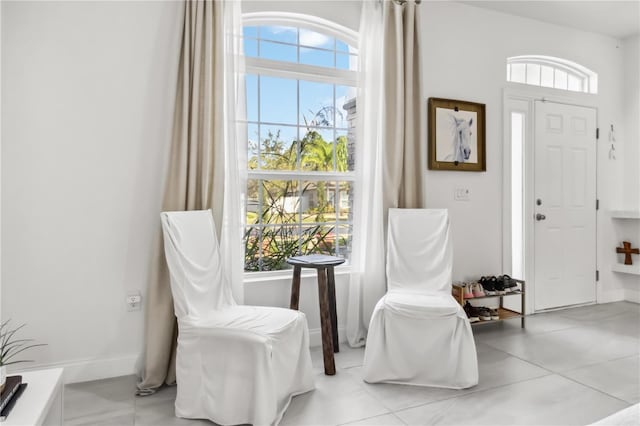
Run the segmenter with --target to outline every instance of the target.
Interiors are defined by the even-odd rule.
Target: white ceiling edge
[[[468,5],[501,12],[595,33],[606,35],[618,39],[623,39],[640,34],[640,0],[577,0],[569,1],[563,0],[547,1],[515,0],[492,1],[476,0],[458,1]]]

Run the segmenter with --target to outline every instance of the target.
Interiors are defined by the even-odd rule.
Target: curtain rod
[[[391,0],[400,5],[404,5],[409,0]],[[417,4],[420,4],[422,0],[415,0],[416,5]]]

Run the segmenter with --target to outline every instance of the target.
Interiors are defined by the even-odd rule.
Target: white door
[[[548,102],[535,101],[535,181],[534,196],[535,280],[534,289],[535,311],[595,301],[596,293],[595,271],[596,267],[596,109]]]

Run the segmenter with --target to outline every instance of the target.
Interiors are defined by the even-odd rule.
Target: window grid
[[[577,64],[567,61],[555,58],[538,56],[521,56],[507,59],[507,81],[511,82],[578,92],[590,93],[597,94],[597,74]],[[543,74],[549,79],[552,77],[552,83],[548,84],[544,81]],[[548,75],[550,69],[552,74]]]
[[[262,42],[276,44],[282,46],[287,46],[296,48],[296,63],[301,63],[301,49],[310,49],[327,53],[331,53],[333,56],[333,68],[341,69],[338,65],[338,55],[345,55],[350,60],[357,58],[357,50],[348,45],[349,47],[349,51],[338,50],[338,39],[333,36],[333,48],[314,46],[303,44],[300,43],[300,29],[296,27],[296,43],[294,43],[266,38],[261,37],[260,33],[265,29],[261,26],[257,26],[256,37],[249,35],[242,35],[243,40],[250,40],[256,43],[256,57],[262,59],[262,51],[261,53]]]
[[[300,251],[305,240],[305,232],[320,228],[327,235],[333,233],[333,253],[341,254],[344,247],[340,239],[349,237],[352,227],[351,220],[341,218],[343,201],[341,190],[346,183],[350,192],[353,188],[354,174],[348,170],[344,172],[338,172],[338,134],[342,133],[346,138],[349,128],[338,125],[337,87],[352,88],[356,73],[352,71],[341,71],[354,74],[344,78],[338,77],[334,74],[322,75],[332,68],[300,63],[301,49],[306,47],[333,53],[334,68],[338,68],[338,39],[333,36],[333,49],[313,47],[300,44],[300,29],[296,28],[296,44],[261,38],[262,27],[258,26],[256,31],[257,37],[244,37],[256,40],[257,50],[256,69],[247,66],[247,75],[255,75],[257,82],[257,121],[247,120],[247,124],[255,125],[257,129],[257,148],[254,152],[258,155],[256,169],[247,169],[248,178],[255,183],[258,193],[257,221],[247,225],[247,229],[252,228],[257,233],[259,248],[258,270],[263,272],[265,256],[264,247],[265,230],[291,229],[295,227],[298,231],[298,246]],[[329,131],[332,150],[331,167],[333,171],[323,172],[303,170],[301,144],[295,143],[295,170],[270,170],[262,160],[263,131],[270,127],[295,129],[296,140],[302,140],[303,130]],[[262,89],[261,69],[270,68],[265,75],[296,81],[296,124],[289,124],[262,121]],[[323,126],[313,123],[309,125],[302,122],[301,107],[301,81],[306,81],[306,74],[310,77],[308,81],[319,82],[331,85],[331,126]],[[288,197],[294,197],[296,222],[264,223],[262,212],[265,206],[263,183],[269,181],[284,181],[296,186],[294,190],[288,189],[286,193],[276,193],[275,199],[282,198],[283,211]],[[305,191],[310,182],[325,183],[323,206],[331,206],[336,219],[322,221],[317,219],[319,214],[306,212],[302,204]],[[279,44],[296,46],[297,65],[287,61],[287,73],[267,62],[275,60],[261,58],[261,40]],[[357,57],[352,52],[341,52],[351,58]],[[316,222],[305,222],[305,218],[311,218],[315,215]],[[290,72],[293,68],[297,75],[293,78]]]

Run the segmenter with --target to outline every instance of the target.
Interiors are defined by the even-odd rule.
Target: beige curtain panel
[[[355,189],[354,223],[347,321],[347,335],[350,346],[361,346],[365,343],[369,322],[376,303],[386,293],[385,254],[387,214],[390,208],[423,208],[423,161],[426,151],[422,144],[423,120],[421,78],[419,59],[418,10],[415,0],[401,1],[386,0],[381,2],[368,1],[363,3],[360,31],[359,54],[360,72],[357,104],[358,114],[358,139],[361,143],[356,153],[356,170],[358,178]]]
[[[421,80],[419,26],[419,6],[415,0],[401,1],[385,1],[383,39],[384,46],[382,63],[384,67],[383,73],[385,116],[386,122],[384,140],[384,204],[385,218],[388,208],[423,208],[423,159],[426,152],[422,143],[423,101]]]
[[[180,57],[171,153],[162,211],[176,211],[213,209],[218,235],[222,221],[223,201],[223,187],[219,183],[224,179],[224,146],[220,141],[224,139],[223,90],[223,71],[220,66],[224,61],[224,35],[222,31],[222,1],[185,1],[184,25]],[[175,354],[177,327],[160,229],[158,233],[147,295],[145,330],[145,347],[138,393],[142,395],[152,393],[162,385],[175,383]]]

